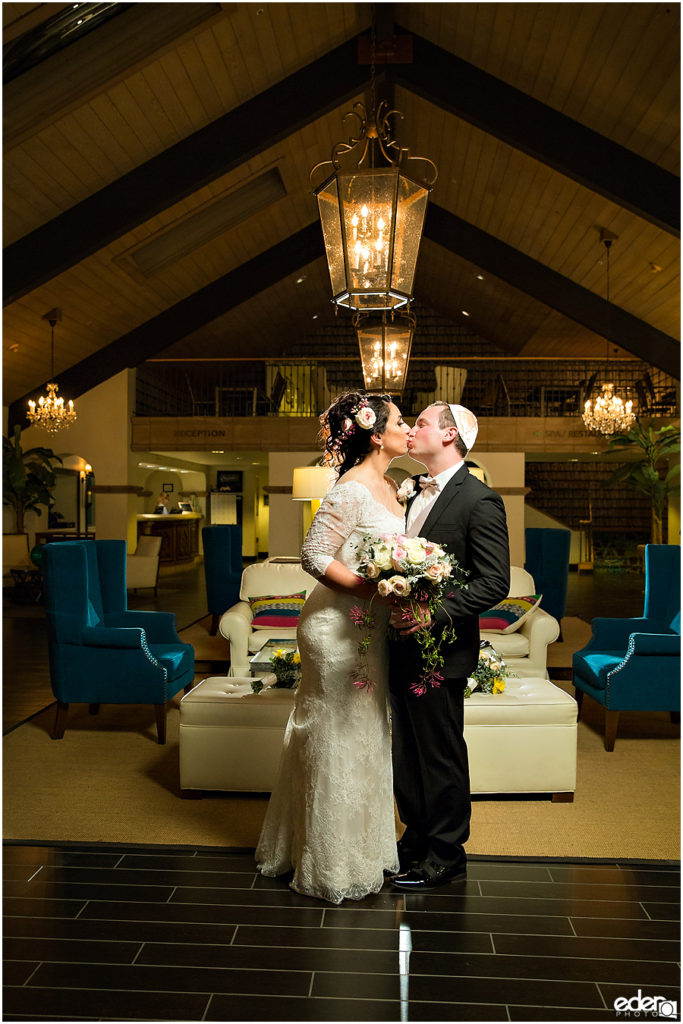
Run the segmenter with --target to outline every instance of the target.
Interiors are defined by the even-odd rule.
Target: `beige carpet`
[[[178,709],[173,706],[168,715],[168,741],[164,748],[156,743],[153,715],[142,708],[106,706],[94,717],[83,707],[76,707],[63,740],[50,740],[54,709],[49,709],[7,735],[4,741],[4,835],[6,839],[254,847],[268,799],[264,796],[215,794],[198,800],[180,799],[178,781]],[[578,789],[573,804],[554,804],[545,799],[475,799],[469,853],[490,855],[666,859],[679,858],[679,733],[664,714],[624,714],[614,753],[608,755],[602,747],[600,710],[594,705],[585,708],[586,720],[579,725]]]
[[[229,642],[217,631],[216,636],[211,636],[209,632],[213,616],[207,615],[179,632],[180,639],[185,643],[193,644],[195,654],[195,661],[200,662],[227,663],[229,659]],[[225,674],[225,669],[220,673],[215,674]]]

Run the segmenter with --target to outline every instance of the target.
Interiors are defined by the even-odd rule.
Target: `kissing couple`
[[[290,884],[295,891],[336,904],[378,892],[388,879],[396,892],[427,889],[466,877],[465,845],[470,829],[470,785],[464,730],[464,689],[480,655],[478,616],[507,596],[509,585],[508,531],[502,498],[468,471],[465,459],[477,436],[477,418],[465,407],[438,401],[424,409],[411,429],[390,396],[353,391],[340,395],[320,418],[325,457],[337,469],[337,480],[320,506],[302,547],[301,566],[319,581],[306,600],[296,631],[302,675],[285,733],[278,775],[255,854],[260,873],[272,877],[294,872]],[[390,596],[379,598],[376,584],[358,574],[364,538],[385,534],[421,536],[445,548],[467,574],[467,587],[448,592],[432,616],[426,601],[401,610]],[[437,639],[447,627],[441,683],[418,695],[414,686],[422,671],[419,631],[428,629]],[[372,625],[366,665],[374,686],[362,689],[354,685],[358,661],[358,632],[351,615],[372,602]],[[408,453],[430,473],[399,488],[386,471],[393,460]],[[394,801],[405,830],[397,844]],[[412,491],[404,507],[398,499]]]

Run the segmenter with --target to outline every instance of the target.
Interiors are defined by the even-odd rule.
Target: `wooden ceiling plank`
[[[255,294],[259,294],[284,276],[293,272],[323,255],[324,247],[320,224],[316,221],[258,256],[176,303],[57,376],[60,391],[75,398],[128,367],[133,367],[168,347],[202,325],[211,321]],[[25,414],[28,399],[37,397],[39,388],[12,403],[9,414],[10,431],[15,423],[27,425]]]
[[[413,36],[414,60],[411,65],[396,65],[390,70],[396,81],[424,98],[487,132],[669,232],[677,234],[680,228],[680,182],[676,177],[601,135],[418,36]]]
[[[264,125],[269,125],[268,146],[296,131],[300,126],[321,116],[358,91],[369,71],[355,64],[355,42],[346,43],[187,138],[8,247],[4,252],[5,287],[4,304],[8,304],[104,246],[133,227],[239,165],[264,148]],[[279,119],[273,124],[272,110],[277,110]]]
[[[434,204],[429,205],[425,225],[425,236],[486,271],[493,274],[572,320],[607,337],[638,357],[643,358],[679,379],[681,347],[677,340],[610,303],[611,316],[609,324],[605,324],[605,300],[533,259]]]

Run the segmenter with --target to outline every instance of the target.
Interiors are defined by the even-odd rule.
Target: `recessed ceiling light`
[[[299,284],[303,283],[306,279],[306,275],[303,275],[296,279],[296,283]]]
[[[314,320],[318,319],[318,314],[314,314],[312,317],[313,321]]]
[[[461,310],[462,315],[463,315],[469,318],[470,314],[469,312],[465,310]]]
[[[481,274],[477,274],[475,275],[476,279],[481,281],[485,280],[484,276]]]

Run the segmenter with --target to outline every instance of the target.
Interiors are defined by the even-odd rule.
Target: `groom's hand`
[[[402,635],[410,635],[423,628],[428,628],[431,624],[431,615],[427,603],[420,603],[413,606],[398,606],[393,609],[390,621],[392,626]]]

